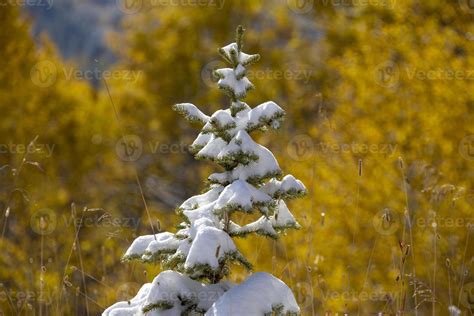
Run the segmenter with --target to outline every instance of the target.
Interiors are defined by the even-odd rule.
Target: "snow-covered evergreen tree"
[[[146,262],[160,261],[165,271],[159,274],[151,283],[145,284],[134,298],[127,302],[119,302],[108,308],[103,315],[111,316],[124,315],[226,315],[299,315],[299,308],[291,291],[282,281],[267,273],[255,273],[238,286],[223,280],[230,272],[231,264],[240,264],[250,270],[252,266],[239,251],[232,239],[254,233],[277,239],[279,234],[287,229],[300,227],[284,201],[304,195],[307,191],[302,183],[290,175],[282,177],[282,172],[274,156],[268,149],[252,140],[250,133],[279,127],[285,113],[276,103],[269,101],[252,108],[243,101],[249,90],[253,89],[253,85],[246,76],[246,68],[260,59],[260,55],[248,55],[242,51],[243,27],[238,27],[235,42],[218,50],[220,54],[231,67],[216,70],[219,88],[226,92],[232,101],[227,110],[219,110],[210,116],[204,114],[191,103],[175,104],[174,109],[183,114],[188,121],[201,123],[203,129],[190,147],[197,159],[211,160],[223,167],[223,172],[211,174],[208,179],[208,186],[204,193],[190,198],[177,208],[183,219],[176,234],[166,232],[138,237],[129,248],[124,256],[125,261],[137,259]],[[260,214],[256,221],[243,225],[233,221],[237,212]]]

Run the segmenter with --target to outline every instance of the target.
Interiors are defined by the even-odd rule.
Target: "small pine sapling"
[[[265,147],[253,141],[251,132],[279,128],[285,113],[275,102],[269,101],[252,108],[243,101],[248,92],[255,87],[246,76],[246,68],[259,60],[260,56],[247,54],[242,51],[243,27],[238,27],[235,42],[219,49],[220,55],[231,67],[215,70],[219,86],[230,98],[230,108],[219,110],[210,116],[204,114],[195,105],[188,103],[177,104],[173,107],[189,121],[201,124],[202,129],[190,148],[196,159],[212,160],[223,168],[223,172],[211,174],[208,179],[208,186],[204,193],[191,197],[179,206],[177,211],[184,218],[176,233],[166,232],[138,237],[124,254],[124,261],[139,259],[144,262],[160,261],[165,271],[159,274],[151,283],[145,284],[134,298],[127,302],[118,302],[102,313],[107,316],[132,315],[200,315],[213,316],[236,315],[298,315],[300,311],[292,292],[282,281],[267,273],[255,273],[238,286],[223,280],[230,272],[232,264],[239,264],[251,271],[252,266],[234,244],[233,238],[254,234],[275,238],[287,229],[300,227],[284,201],[307,194],[304,185],[291,175],[282,176],[282,172],[273,154]],[[241,226],[234,220],[238,212],[249,214],[258,214],[258,219]]]

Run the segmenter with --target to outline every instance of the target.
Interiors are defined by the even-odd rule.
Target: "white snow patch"
[[[260,126],[264,122],[273,120],[280,116],[284,115],[285,112],[273,101],[268,101],[261,104],[252,109],[248,114],[249,116],[248,118],[247,129],[252,129],[256,126]],[[277,126],[271,126],[274,127],[279,127]]]
[[[226,147],[218,154],[218,158],[221,159],[227,156],[240,154],[248,156],[258,156],[259,144],[255,143],[245,130],[240,130],[232,139]]]
[[[237,78],[241,78],[245,75],[246,71],[246,68],[239,63],[235,69],[234,71]]]
[[[207,311],[216,300],[232,287],[231,282],[223,282],[216,284],[205,284],[195,281],[180,273],[168,270],[161,273],[154,279],[152,283],[148,283],[142,286],[137,295],[128,302],[119,302],[111,306],[104,311],[102,315],[107,316],[180,316],[190,306],[195,304],[198,310]],[[156,308],[146,313],[142,311],[145,307],[163,303],[173,306],[168,309],[162,309]],[[181,298],[185,298],[189,300],[189,304],[182,304]]]
[[[231,184],[226,187],[222,192],[217,200],[216,199],[215,212],[225,208],[229,206],[241,208],[246,211],[251,211],[255,203],[261,204],[268,203],[272,201],[271,197],[255,188],[255,187],[248,183],[244,180],[236,180]]]
[[[217,219],[213,212],[216,201],[212,201],[214,202],[209,203],[197,208],[198,209],[189,210],[185,210],[183,213],[189,220],[191,223],[197,220],[202,218],[206,218],[212,220],[214,223]]]
[[[234,42],[233,42],[221,48],[224,53],[229,60],[232,60],[231,53],[232,52],[234,52],[235,56],[238,57],[238,45]]]
[[[301,181],[296,179],[293,175],[286,175],[282,180],[281,185],[281,189],[286,192],[294,190],[297,191],[306,191],[306,189],[304,185]]]
[[[270,219],[263,216],[257,220],[253,222],[240,227],[235,226],[231,227],[231,232],[233,233],[240,234],[257,232],[266,234],[276,238],[278,235],[274,228],[273,229],[272,223]]]
[[[164,232],[154,235],[148,235],[140,236],[135,239],[131,245],[127,250],[124,257],[129,257],[142,256],[146,252],[154,248],[155,252],[159,250],[172,250],[178,248],[178,240],[174,239],[174,234],[168,232]],[[151,245],[152,243],[152,248],[148,249]],[[156,240],[154,239],[156,235]]]
[[[260,272],[254,274],[242,283],[233,287],[216,301],[204,316],[250,315],[254,316],[263,315],[267,313],[271,313],[273,308],[279,305],[283,306],[282,314],[291,313],[299,313],[300,311],[293,294],[285,283],[273,276],[267,273]]]
[[[221,49],[226,57],[229,61],[233,61],[232,54],[237,57],[237,59],[238,63],[243,65],[244,66],[248,64],[251,61],[259,55],[251,55],[241,52],[239,52],[238,46],[235,42],[227,45],[221,48]]]
[[[253,55],[244,53],[245,52],[240,52],[239,55],[239,62],[243,65],[245,66],[246,65],[253,59],[257,57],[257,55]]]
[[[145,251],[145,253],[149,253],[153,254],[160,251],[166,251],[175,250],[178,248],[181,241],[175,238],[174,234],[166,232],[158,234],[157,235],[157,240],[152,240],[149,244]]]
[[[187,119],[200,121],[204,123],[208,122],[210,118],[202,112],[194,105],[190,103],[180,103],[175,105],[176,109],[180,112],[184,113]]]
[[[217,158],[218,154],[227,146],[227,142],[221,138],[218,137],[216,138],[213,137],[197,154],[196,156],[200,158],[209,158],[213,159]]]
[[[209,190],[203,194],[197,195],[190,198],[183,202],[179,208],[182,209],[194,209],[204,205],[212,202],[216,200],[224,188],[223,186],[217,184],[213,184],[215,185],[212,185],[210,190]]]
[[[229,112],[229,110],[217,110],[211,117],[211,122],[216,125],[219,129],[227,129],[235,126],[235,122],[234,119]]]
[[[128,301],[124,301],[118,302],[114,304],[105,310],[102,314],[102,316],[128,316],[132,315],[137,316],[143,315],[141,310],[144,303],[145,303],[146,299],[149,294],[152,287],[152,283],[146,283],[141,287],[136,296]]]
[[[278,206],[277,210],[274,215],[270,217],[271,222],[273,227],[276,228],[284,228],[290,226],[294,226],[299,227],[299,225],[283,200],[279,200]]]
[[[221,173],[215,173],[211,174],[208,178],[211,182],[223,184],[227,183],[231,180],[231,176],[230,172],[225,172]]]
[[[231,287],[229,283],[223,283],[212,285],[206,285],[193,280],[186,276],[173,271],[164,271],[152,281],[152,287],[146,300],[145,305],[153,304],[157,302],[172,302],[174,306],[181,305],[181,301],[179,297],[188,299],[191,301],[198,303],[198,308],[204,310],[209,309],[213,302]]]
[[[217,269],[219,266],[219,259],[223,257],[227,253],[231,253],[236,251],[236,247],[231,238],[227,233],[219,229],[212,227],[203,227],[199,229],[191,247],[185,263],[185,268],[192,268],[197,265],[208,265],[213,269]]]
[[[196,235],[197,235],[198,231],[204,227],[214,227],[216,226],[216,222],[211,220],[208,218],[200,218],[192,222],[190,229],[190,235],[189,235],[191,239],[195,239]]]
[[[239,165],[232,170],[232,179],[241,179],[245,180],[249,178],[260,178],[264,177],[281,172],[281,170],[276,159],[270,150],[256,143],[257,156],[259,157],[257,161],[253,161],[246,165]]]
[[[253,88],[253,84],[249,80],[247,77],[243,77],[240,79],[238,79],[233,69],[231,68],[222,68],[216,70],[216,74],[219,76],[218,85],[220,88],[227,89],[231,90],[237,98],[241,98],[246,96],[247,91]]]
[[[204,147],[212,138],[213,140],[213,134],[209,133],[205,133],[201,132],[194,141],[191,146],[193,148],[197,148]]]
[[[290,193],[295,194],[302,194],[306,193],[306,189],[304,185],[301,181],[296,179],[293,175],[286,175],[281,181],[275,180],[277,179],[272,179],[260,187],[260,190],[273,197],[278,196],[284,196],[290,194]]]

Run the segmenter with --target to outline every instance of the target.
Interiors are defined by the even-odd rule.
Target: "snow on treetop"
[[[240,52],[239,55],[239,61],[243,66],[247,66],[252,64],[256,62],[260,59],[260,55],[256,54],[247,54],[243,52]]]
[[[219,78],[218,83],[219,88],[220,88],[231,93],[231,95],[237,99],[242,99],[246,97],[248,91],[252,90],[254,87],[253,85],[247,77],[243,77],[239,78],[234,69],[230,68],[222,68],[215,71],[216,76]],[[240,70],[240,74],[243,72]]]
[[[299,314],[300,310],[291,291],[285,283],[271,275],[267,273],[260,272],[254,274],[242,283],[233,287],[217,300],[207,312],[205,316],[251,315],[271,315],[273,311],[278,315]]]
[[[260,55],[256,54],[251,55],[243,52],[239,49],[238,45],[234,42],[227,45],[219,49],[219,52],[224,59],[231,64],[235,66],[239,65],[246,66],[250,65],[256,62],[260,59]]]
[[[219,49],[219,51],[224,58],[229,62],[231,62],[233,57],[238,55],[239,49],[237,43],[233,42]]]
[[[232,43],[219,49],[219,52],[225,61],[230,64],[233,68],[223,68],[215,70],[215,74],[219,79],[217,84],[219,88],[224,90],[229,94],[233,101],[237,101],[246,97],[248,91],[253,89],[253,84],[245,77],[246,71],[246,67],[259,60],[260,56],[258,54],[252,55],[247,54],[241,51],[242,47],[242,37],[243,31],[237,34],[237,42]]]

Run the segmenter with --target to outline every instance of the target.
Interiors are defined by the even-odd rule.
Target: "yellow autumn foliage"
[[[142,284],[150,281],[161,271],[159,265],[119,262],[122,255],[136,236],[150,233],[154,230],[173,231],[180,220],[173,210],[181,201],[203,190],[206,177],[219,167],[195,160],[186,148],[198,134],[170,109],[175,102],[192,102],[208,113],[228,106],[228,98],[218,90],[211,70],[223,66],[216,49],[232,41],[236,25],[246,26],[245,51],[263,56],[247,75],[257,88],[245,100],[251,107],[272,99],[288,112],[281,130],[257,135],[257,141],[272,150],[284,171],[302,180],[308,189],[307,198],[294,200],[288,205],[303,228],[289,232],[276,241],[254,236],[238,240],[238,245],[257,270],[271,272],[292,288],[304,315],[373,315],[377,313],[416,315],[450,315],[448,307],[455,306],[468,316],[474,309],[468,296],[474,292],[472,231],[474,198],[473,164],[474,160],[474,56],[474,12],[465,1],[376,0],[372,1],[231,1],[189,2],[145,0],[135,12],[125,12],[121,33],[108,34],[108,42],[118,57],[110,69],[114,76],[99,75],[98,88],[73,74],[77,66],[62,60],[47,36],[36,42],[30,37],[29,24],[14,5],[3,5],[0,11],[0,209],[1,213],[0,314],[10,315],[96,315],[116,301],[131,299]],[[229,278],[239,283],[248,273],[237,267]]]

